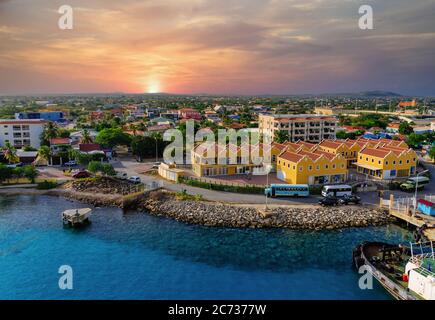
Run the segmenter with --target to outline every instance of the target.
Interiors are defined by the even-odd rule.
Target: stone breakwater
[[[187,223],[209,226],[231,227],[242,228],[276,228],[307,229],[311,230],[334,229],[353,227],[360,227],[382,225],[392,222],[393,220],[385,210],[354,206],[328,207],[327,208],[314,206],[310,208],[284,207],[270,208],[266,214],[257,208],[208,202],[188,201],[179,201],[166,195],[162,200],[152,196],[147,198],[142,199],[139,208],[157,216],[163,216],[171,218]]]

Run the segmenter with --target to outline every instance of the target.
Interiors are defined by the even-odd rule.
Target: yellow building
[[[194,174],[200,177],[209,176],[244,174],[254,173],[263,169],[263,163],[258,164],[259,160],[255,156],[262,157],[263,155],[263,145],[261,144],[248,147],[232,145],[224,146],[215,143],[214,153],[208,151],[206,144],[200,144],[191,152],[192,168]],[[274,150],[277,155],[279,150]]]
[[[372,177],[386,180],[401,177],[407,177],[416,173],[417,155],[415,151],[409,148],[404,147],[386,146],[377,146],[375,147],[366,147],[361,150],[358,155],[357,166],[357,170],[359,173],[366,174]]]
[[[367,139],[363,139],[353,140],[348,139],[344,140],[324,140],[318,144],[318,149],[332,154],[340,154],[347,159],[347,167],[350,168],[356,163],[358,158],[358,154],[363,148],[368,147],[399,147],[408,148],[405,142],[386,139],[372,140]]]
[[[312,185],[330,183],[340,183],[346,181],[348,172],[345,158],[340,154],[335,155],[319,150],[312,151],[312,152],[304,150],[302,148],[295,152],[288,150],[286,150],[278,156],[277,163],[277,177],[289,184],[308,184]]]

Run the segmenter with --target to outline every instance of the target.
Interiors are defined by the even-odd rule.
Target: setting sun
[[[160,92],[160,84],[156,81],[150,81],[147,86],[147,88],[146,92],[149,93],[156,93]]]

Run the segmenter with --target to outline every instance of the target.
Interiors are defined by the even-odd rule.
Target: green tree
[[[12,168],[10,168],[3,164],[0,164],[0,182],[3,183],[3,182],[12,178]]]
[[[155,153],[155,143],[156,143],[154,139],[150,137],[138,136],[134,136],[132,139],[131,144],[131,148],[133,155],[137,156],[141,162],[143,160],[142,159],[147,157],[150,156],[153,150],[154,150]]]
[[[23,149],[25,151],[37,151],[37,149],[31,146],[27,145],[28,146],[24,146]]]
[[[103,170],[103,164],[101,162],[95,161],[91,161],[88,165],[88,170],[93,173],[102,172]]]
[[[102,165],[102,172],[106,175],[110,176],[114,176],[116,175],[116,171],[115,170],[111,164],[110,164],[107,163]]]
[[[283,143],[289,141],[289,135],[287,131],[276,130],[274,136],[274,141],[278,143]]]
[[[82,143],[86,144],[88,143],[92,143],[93,141],[90,135],[90,133],[88,129],[84,129],[82,132],[81,144]]]
[[[29,165],[30,166],[26,166],[25,165],[23,174],[32,184],[35,183],[35,180],[38,175],[38,171],[33,166]]]
[[[128,146],[126,145],[130,145],[131,139],[129,135],[123,132],[121,128],[107,128],[109,129],[104,129],[98,133],[97,137],[96,138],[96,142],[100,144],[105,147],[112,148],[116,146],[123,145]]]
[[[41,136],[41,145],[44,145],[49,146],[49,143],[50,139],[55,138],[58,136],[58,129],[54,123],[53,122],[49,122],[44,128],[42,133]]]
[[[409,135],[414,132],[413,128],[412,127],[408,122],[404,121],[405,122],[401,122],[399,126],[399,133],[403,135]]]
[[[44,145],[40,147],[38,151],[38,155],[39,157],[48,161],[49,161],[50,158],[52,154],[51,151],[50,147]]]
[[[430,157],[434,162],[435,158],[435,146],[432,146],[429,151],[429,155]]]
[[[19,162],[19,158],[16,153],[16,149],[8,142],[7,141],[4,147],[3,146],[4,157],[8,162],[10,164]]]

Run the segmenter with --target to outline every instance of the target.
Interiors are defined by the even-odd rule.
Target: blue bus
[[[271,184],[270,187],[265,188],[265,195],[268,197],[288,196],[299,197],[308,197],[309,195],[309,186],[306,184]]]

